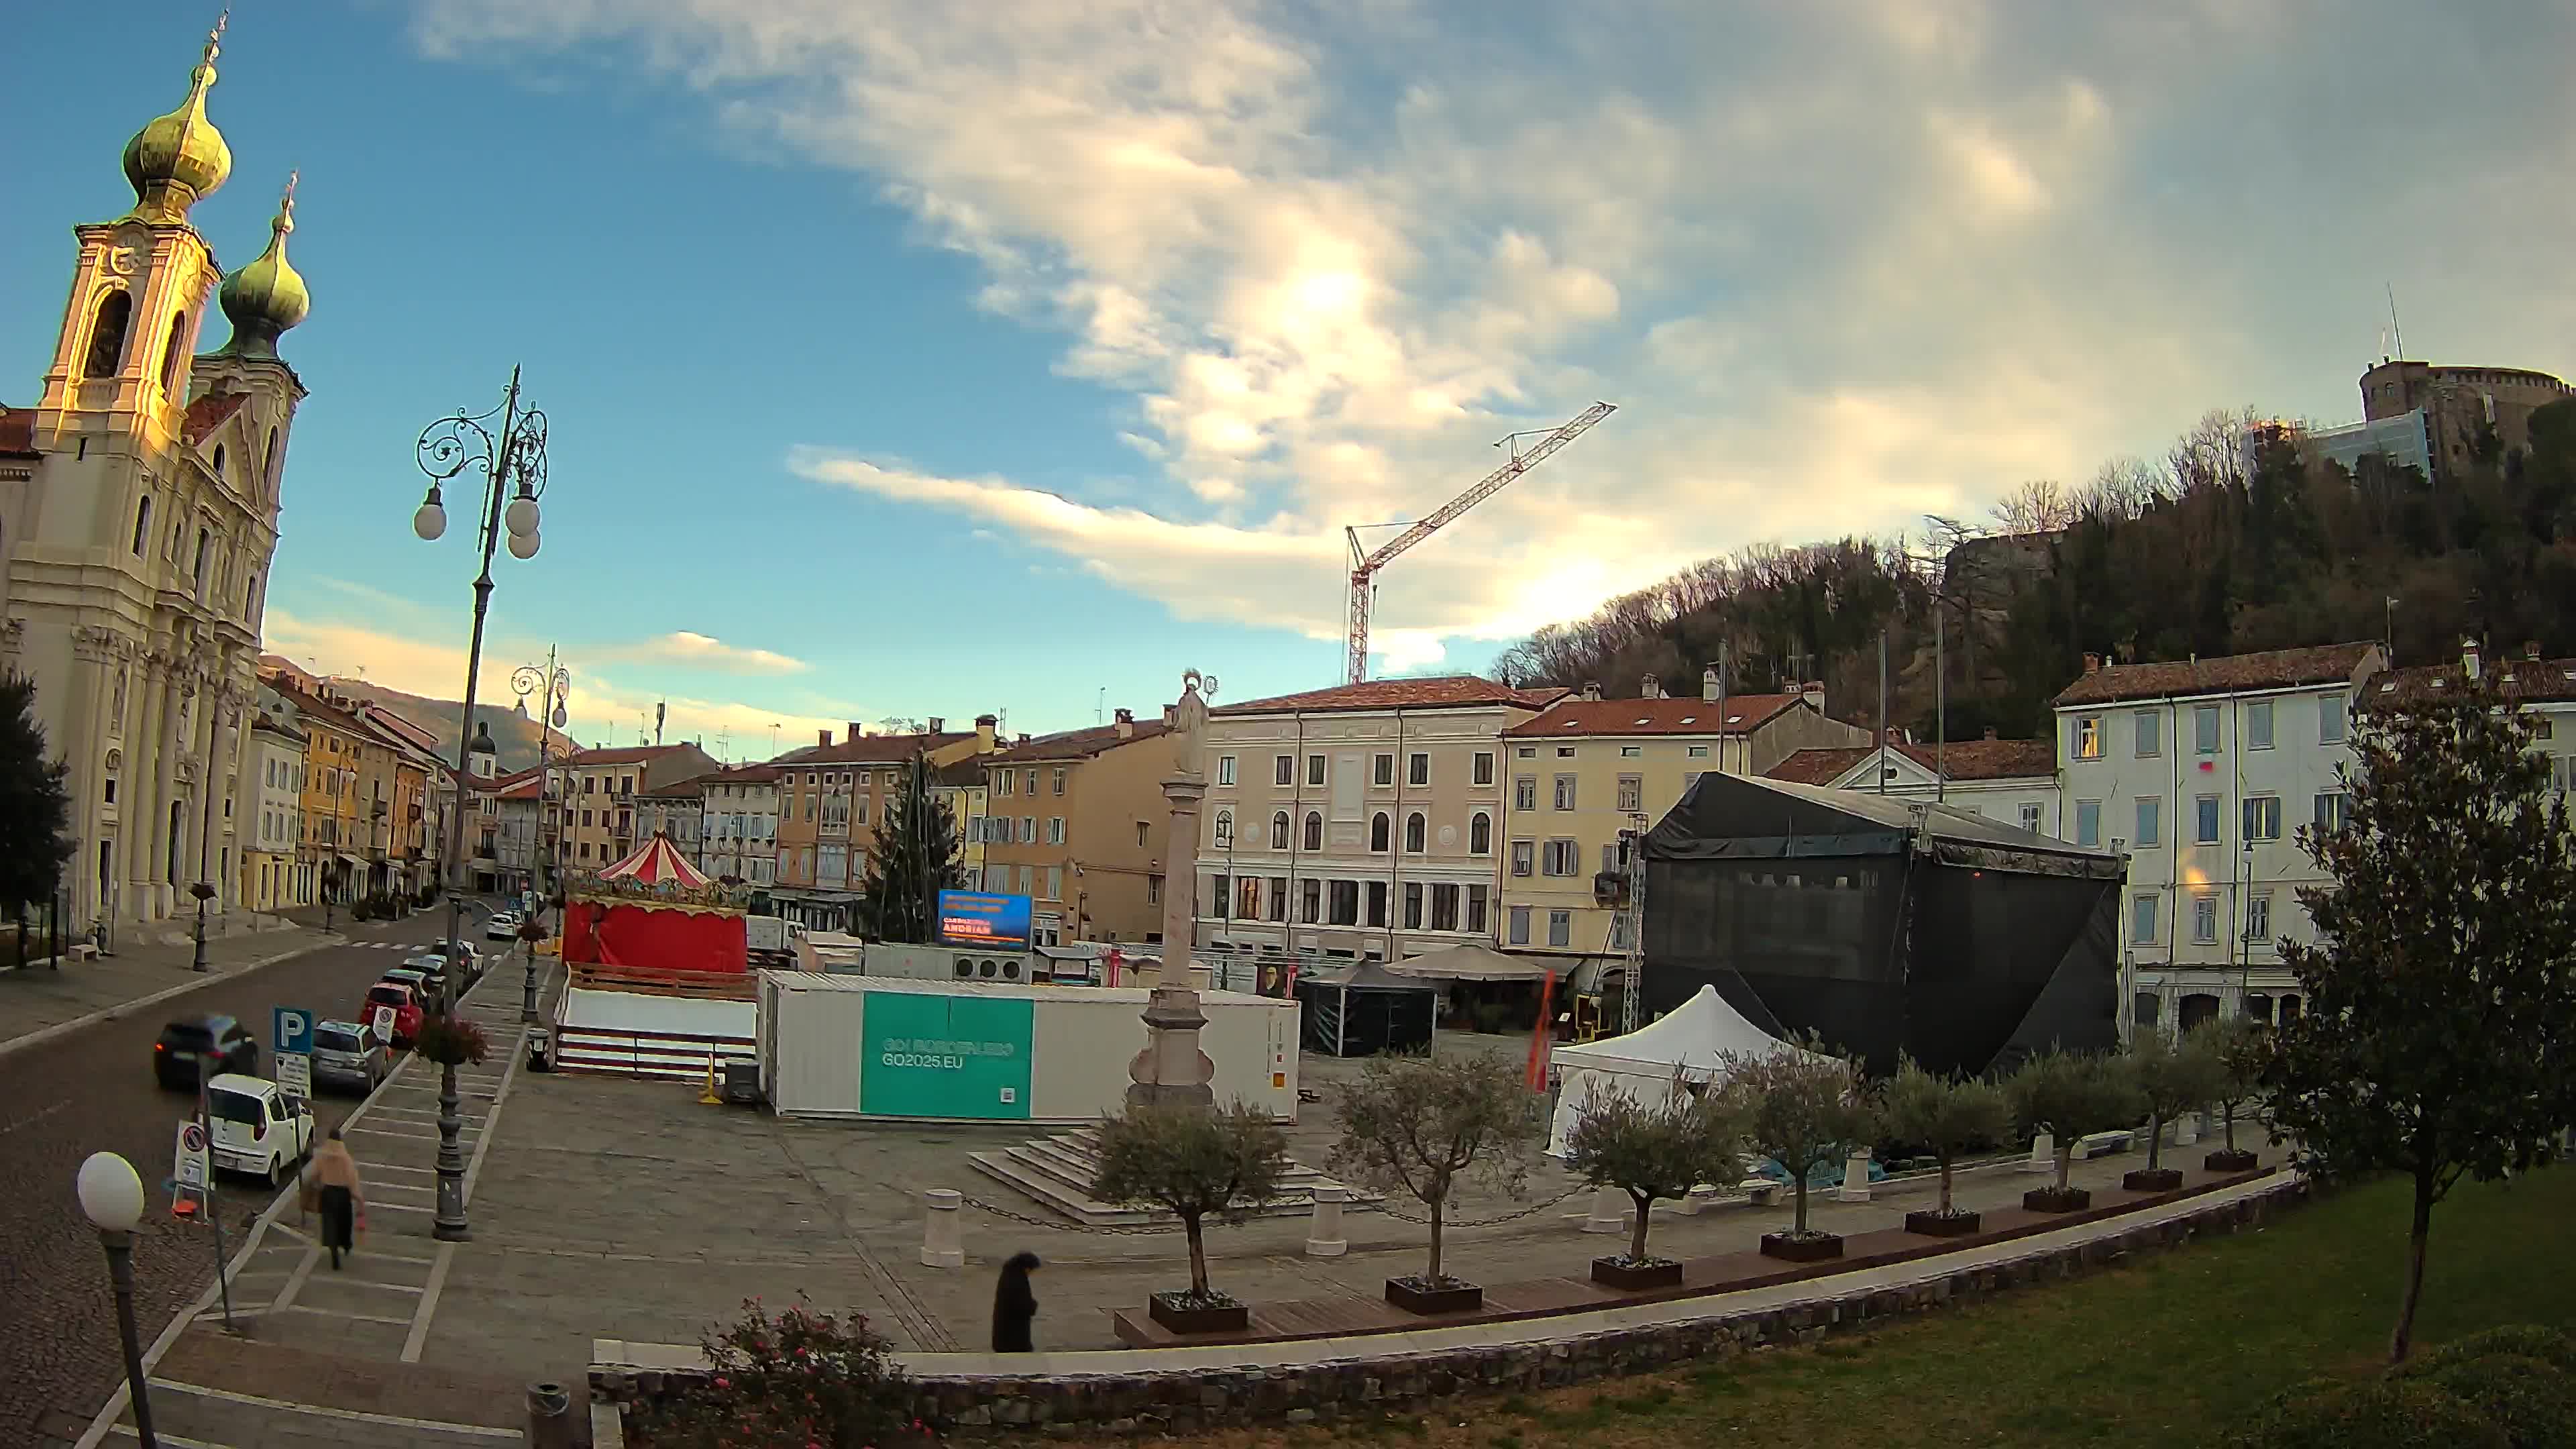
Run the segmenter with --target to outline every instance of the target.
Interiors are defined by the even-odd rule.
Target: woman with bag
[[[318,1211],[321,1218],[322,1238],[331,1255],[331,1267],[340,1270],[344,1252],[354,1253],[357,1233],[363,1225],[364,1204],[358,1171],[338,1126],[333,1127],[325,1144],[316,1152],[302,1184],[302,1202],[307,1211]]]

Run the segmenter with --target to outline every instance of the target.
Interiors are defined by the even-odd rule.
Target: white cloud
[[[784,674],[805,672],[811,667],[804,660],[765,649],[729,645],[713,637],[690,631],[675,631],[633,644],[619,645],[595,652],[596,657],[613,661],[677,665],[711,671],[747,674]]]
[[[1437,660],[1449,639],[1503,637],[1738,544],[1910,527],[1924,510],[1966,514],[2030,476],[2083,477],[2106,455],[2151,448],[2209,405],[2248,402],[2333,418],[2355,411],[2356,326],[2390,272],[2418,266],[2463,356],[2555,367],[2576,306],[2534,286],[2564,225],[2564,14],[2511,0],[2461,22],[2382,0],[2331,16],[2258,0],[2107,9],[2015,0],[1821,0],[1809,7],[1640,6],[1614,27],[1582,8],[1512,8],[1510,24],[1362,0],[1292,12],[1228,0],[1012,0],[926,12],[890,0],[415,0],[422,44],[454,58],[631,45],[733,125],[813,163],[849,170],[987,273],[982,302],[1063,334],[1059,370],[1124,395],[1131,411],[1102,432],[1159,473],[1065,498],[999,478],[935,477],[895,465],[866,433],[814,438],[792,461],[806,475],[1025,537],[1184,615],[1339,634],[1347,526],[1422,515],[1501,460],[1481,445],[1610,397],[1622,414],[1386,571],[1377,613],[1390,662]]]

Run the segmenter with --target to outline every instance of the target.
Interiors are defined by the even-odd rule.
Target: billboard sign
[[[948,890],[937,894],[938,937],[943,944],[995,949],[1018,950],[1029,947],[1032,916],[1032,899],[1026,896]]]
[[[1029,1119],[1034,1003],[1030,1000],[872,990],[863,1006],[861,1111],[871,1116],[1021,1120]]]

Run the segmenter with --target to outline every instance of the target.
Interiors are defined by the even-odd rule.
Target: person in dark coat
[[[1011,1258],[1001,1272],[996,1291],[992,1331],[993,1352],[1033,1352],[1032,1323],[1038,1307],[1030,1283],[1030,1275],[1041,1267],[1040,1259],[1033,1253],[1023,1251]]]
[[[334,1126],[322,1148],[318,1148],[300,1187],[304,1209],[320,1213],[323,1245],[329,1250],[332,1269],[340,1270],[343,1255],[354,1251],[358,1231],[363,1225],[364,1200],[357,1167],[343,1139],[341,1127]]]

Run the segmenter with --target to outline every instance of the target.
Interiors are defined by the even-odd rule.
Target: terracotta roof
[[[935,772],[933,778],[936,784],[948,787],[971,788],[985,783],[982,758],[967,758],[942,767]]]
[[[1930,773],[1946,772],[1946,778],[1953,782],[2021,778],[2053,778],[2055,771],[2054,740],[2014,740],[1978,739],[1951,742],[1939,749],[1930,744],[1897,742],[1891,748]],[[1764,772],[1768,778],[1824,786],[1876,754],[1875,746],[1800,749]]]
[[[2523,658],[2484,659],[2481,672],[2508,699],[2535,701],[2576,701],[2576,658],[2545,659]],[[2464,669],[2457,663],[2391,670],[2377,676],[2361,695],[2365,706],[2457,696],[2466,683]]]
[[[33,457],[38,455],[33,441],[35,414],[33,410],[0,408],[0,454],[12,454]]]
[[[2231,693],[2350,681],[2366,660],[2377,654],[2377,644],[2365,642],[2297,648],[2184,661],[2102,666],[2079,677],[2054,697],[2057,707],[2134,700]]]
[[[185,413],[182,432],[184,440],[192,445],[200,441],[241,410],[250,399],[248,393],[208,393],[191,402]]]
[[[865,735],[840,740],[831,745],[809,746],[783,754],[768,763],[781,766],[799,766],[846,763],[878,764],[903,762],[920,751],[943,748],[976,738],[971,732],[951,732],[934,735],[914,733]]]
[[[1510,737],[1567,737],[1601,735],[1703,735],[1748,733],[1800,703],[1801,695],[1732,695],[1723,703],[1724,724],[1720,724],[1720,704],[1695,697],[1586,700],[1570,696],[1547,706],[1542,713],[1503,732]]]
[[[636,798],[644,799],[663,798],[702,798],[705,787],[712,775],[701,775],[667,783],[663,786],[636,792]]]
[[[1117,725],[1101,725],[1041,736],[980,758],[984,763],[1010,763],[1073,760],[1092,758],[1116,747],[1163,736],[1170,728],[1159,720],[1134,722],[1131,733],[1121,737]]]
[[[488,778],[468,777],[467,788],[474,793],[491,794],[503,799],[540,798],[543,784],[541,768],[533,766],[525,769]]]
[[[576,751],[560,763],[573,768],[647,763],[690,747],[682,744],[591,749]]]
[[[1382,679],[1232,704],[1212,710],[1212,714],[1230,716],[1272,713],[1350,711],[1504,705],[1540,708],[1566,692],[1553,686],[1523,691],[1478,676],[1462,675]]]
[[[729,767],[700,778],[706,781],[717,783],[736,783],[745,784],[774,783],[781,772],[775,765],[755,763]]]

